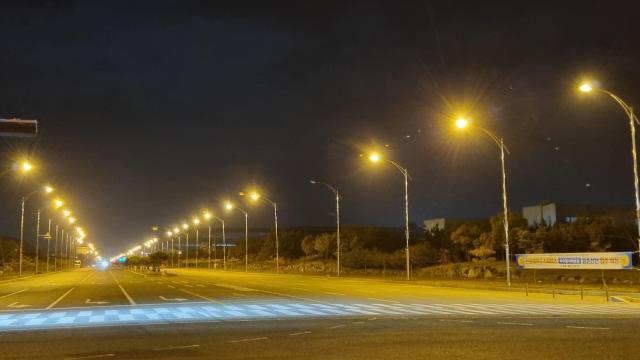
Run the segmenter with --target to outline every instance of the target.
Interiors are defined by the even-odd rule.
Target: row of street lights
[[[461,130],[476,129],[490,138],[493,143],[498,147],[501,167],[501,183],[503,219],[505,258],[507,285],[511,287],[508,210],[507,187],[507,174],[505,162],[506,155],[510,155],[510,151],[505,144],[504,139],[485,128],[475,125],[469,117],[459,117],[454,122],[455,128]],[[635,192],[636,222],[638,234],[638,246],[640,250],[640,194],[638,176],[635,130],[635,123],[640,124],[632,108],[619,97],[607,90],[597,87],[592,82],[585,82],[579,86],[579,90],[584,93],[599,92],[607,95],[623,108],[629,120],[633,166],[634,184]],[[406,280],[411,278],[410,261],[409,197],[408,192],[408,186],[410,178],[408,169],[395,161],[384,157],[381,153],[373,152],[368,155],[368,159],[372,164],[386,162],[394,167],[402,174],[404,181],[404,210],[406,273]],[[310,184],[326,186],[335,196],[336,206],[337,272],[340,276],[340,194],[337,187],[321,181],[310,180]],[[246,196],[253,202],[263,201],[273,206],[274,214],[276,251],[276,271],[279,272],[279,254],[277,214],[277,203],[263,196],[256,191],[247,193],[240,193],[241,196]],[[235,209],[242,213],[245,219],[245,271],[248,271],[248,212],[230,202],[224,202],[224,209],[228,211]],[[177,236],[180,250],[180,229],[176,225],[172,231],[168,231],[167,235],[171,240],[171,262],[173,267],[173,236]],[[224,241],[224,220],[216,217],[222,224],[223,228],[224,268],[226,268],[226,241]],[[187,236],[187,263],[188,261],[188,233],[189,225],[185,222],[181,225]],[[196,242],[198,242],[198,232],[199,218],[194,218],[194,224],[196,231]],[[196,249],[196,268],[198,263]],[[209,243],[209,255],[212,247]],[[181,251],[177,251],[180,259]],[[206,212],[209,216],[207,220],[211,217],[210,213]],[[210,226],[209,228],[209,242],[210,240]],[[211,263],[209,258],[209,268]]]
[[[76,243],[82,245],[87,234],[84,229],[76,224],[77,220],[72,214],[71,210],[64,208],[65,202],[59,198],[51,200],[51,205],[54,211],[54,215],[58,214],[62,216],[62,224],[55,224],[54,261],[54,271],[58,271],[58,254],[62,258],[62,245],[61,243],[60,253],[58,253],[58,234],[61,234],[60,240],[66,244],[65,253],[67,260],[70,260],[72,253],[75,261],[76,247]],[[47,197],[56,191],[51,185],[45,185],[21,197],[20,208],[19,262],[18,276],[21,277],[23,273],[24,253],[24,239],[25,207],[28,200],[33,196],[39,194],[43,194]],[[50,254],[50,243],[53,217],[48,218],[47,233],[41,234],[41,209],[38,207],[36,218],[35,264],[35,273],[39,273],[40,238],[47,239],[46,272],[49,272]],[[30,173],[34,167],[28,160],[13,164],[8,170],[0,172],[0,177],[11,171],[17,171],[23,175]],[[93,244],[88,244],[90,255],[99,256],[98,252]],[[71,227],[75,225],[74,232],[63,226],[65,224]],[[70,270],[75,265],[68,261],[67,265]],[[66,234],[65,238],[65,229],[67,229]]]

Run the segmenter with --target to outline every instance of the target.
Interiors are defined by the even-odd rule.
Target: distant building
[[[451,231],[461,225],[465,223],[479,223],[486,224],[488,221],[485,219],[471,219],[449,218],[435,218],[431,219],[427,219],[423,221],[425,231],[444,230]]]
[[[632,220],[633,213],[633,209],[628,206],[593,204],[573,204],[551,203],[540,203],[542,204],[523,207],[522,214],[529,226],[534,227],[541,225],[552,226],[558,223],[572,223],[579,217],[583,217],[591,215],[607,215],[624,220]]]

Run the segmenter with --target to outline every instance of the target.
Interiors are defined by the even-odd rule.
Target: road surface
[[[633,303],[610,303],[601,297],[557,296],[510,292],[431,287],[412,282],[392,282],[377,280],[196,270],[170,270],[169,276],[144,274],[131,271],[79,269],[71,272],[59,273],[0,283],[0,357],[4,359],[60,358],[181,359],[187,358],[272,359],[292,358],[323,359],[404,359],[449,358],[487,359],[498,358],[633,358],[634,335],[640,327],[640,305]]]

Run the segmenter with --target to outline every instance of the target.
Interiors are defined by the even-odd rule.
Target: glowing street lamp
[[[27,173],[29,172],[33,169],[33,165],[30,162],[26,161],[24,161],[19,164],[20,171],[23,173]]]
[[[374,163],[378,163],[382,160],[384,160],[391,164],[401,172],[404,178],[405,202],[405,231],[406,245],[405,249],[406,261],[406,279],[409,280],[410,278],[410,266],[409,241],[410,237],[409,222],[409,215],[408,192],[408,180],[409,178],[408,169],[400,165],[396,162],[389,159],[384,158],[379,154],[374,152],[374,153],[369,154],[368,158],[370,162]]]
[[[631,154],[632,156],[634,181],[636,217],[636,223],[638,235],[638,245],[640,250],[640,203],[638,171],[637,161],[636,138],[636,134],[635,125],[636,123],[640,124],[637,117],[634,112],[633,108],[616,95],[609,91],[601,88],[594,83],[584,82],[579,86],[579,90],[584,93],[589,93],[596,91],[607,95],[615,101],[624,111],[628,118],[630,130],[631,144]]]
[[[506,262],[507,284],[510,288],[511,285],[510,264],[509,237],[508,210],[507,199],[506,179],[505,158],[505,154],[511,154],[504,143],[503,138],[497,136],[485,128],[474,126],[488,136],[500,149],[500,155],[502,175],[502,192],[503,214],[503,223],[505,238],[505,254]],[[458,129],[463,130],[471,126],[471,122],[467,119],[462,117],[455,120],[455,125]]]
[[[215,215],[208,211],[203,211],[203,217],[207,220],[214,219],[218,220],[221,224],[222,231],[223,251],[223,269],[226,269],[226,247],[225,224],[225,220]],[[209,228],[208,226],[209,234],[209,269],[211,269],[211,224],[208,220]],[[214,241],[214,255],[217,254],[216,245]],[[227,209],[226,204],[225,205],[225,209]],[[233,208],[233,206],[230,207]]]
[[[47,194],[51,193],[54,189],[49,186],[45,186],[38,190],[32,192],[26,195],[21,197],[20,218],[20,234],[19,257],[19,277],[23,276],[22,275],[23,251],[24,235],[24,218],[25,204],[28,199],[33,195],[40,192]],[[38,222],[37,220],[36,245],[36,259],[38,255],[39,240],[39,236],[40,210],[38,210],[37,214]],[[23,172],[29,171],[31,169],[31,165],[25,162],[22,166],[23,166]],[[37,260],[36,262],[36,274],[37,272]]]
[[[174,264],[173,259],[174,248],[173,239],[173,232],[169,230],[169,231],[166,232],[167,237],[170,239],[171,243],[171,266],[173,269]],[[169,248],[168,239],[167,241],[167,249]]]
[[[177,265],[179,269],[181,266],[181,239],[180,228],[177,226],[175,226],[173,230],[173,234],[176,235],[177,235],[178,241],[178,258]]]
[[[189,262],[188,264],[189,258],[189,230],[188,232],[189,227],[188,223],[184,222],[182,225],[183,230],[185,230],[186,236],[186,250],[185,263],[185,267],[188,268],[189,266]]]
[[[200,222],[199,218],[195,217],[193,220],[193,224],[195,228],[196,234],[196,261],[195,266],[196,270],[198,268],[199,256],[199,228]]]
[[[236,206],[232,203],[227,201],[224,206],[227,211],[231,211],[231,210],[235,209],[239,211],[244,214],[245,220],[245,272],[248,272],[248,213],[244,210]]]
[[[272,206],[274,211],[274,226],[275,226],[274,230],[276,250],[276,272],[279,273],[279,252],[278,229],[277,205],[277,203],[255,191],[253,191],[248,194],[251,201],[256,202],[262,200]],[[246,194],[242,192],[238,195],[243,196]]]
[[[334,193],[336,202],[336,229],[337,251],[336,255],[337,257],[337,276],[340,277],[340,195],[337,187],[328,184],[328,183],[316,181],[314,180],[310,180],[310,183],[314,185],[319,184],[324,186]]]

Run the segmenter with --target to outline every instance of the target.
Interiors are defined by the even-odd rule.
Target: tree
[[[482,233],[482,230],[480,226],[475,224],[461,224],[457,229],[452,232],[451,236],[451,240],[453,244],[466,260],[469,261],[470,260],[469,251],[474,248],[474,241],[479,238]]]
[[[315,253],[315,236],[311,235],[308,235],[303,238],[301,245],[301,247],[303,251],[306,256],[309,256]]]
[[[327,233],[323,233],[315,237],[314,249],[317,253],[323,256],[326,260],[336,247],[335,235]]]

